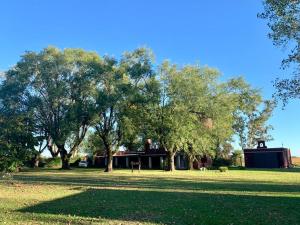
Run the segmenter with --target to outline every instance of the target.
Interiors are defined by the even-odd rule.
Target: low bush
[[[217,158],[216,157],[213,161],[213,165],[211,165],[215,168],[218,168],[223,166],[227,167],[231,166],[232,162],[231,159]]]
[[[43,159],[40,160],[38,165],[40,166],[38,167],[44,168],[46,165],[47,164],[45,160]]]
[[[61,159],[58,157],[54,157],[56,158],[51,158],[45,159],[45,167],[48,168],[60,168],[62,165]]]
[[[232,154],[231,158],[232,162],[232,165],[235,166],[243,166],[244,162],[243,153],[241,150],[235,150]]]
[[[73,158],[75,159],[71,159],[70,162],[70,166],[73,167],[78,167],[79,163],[81,160],[81,158]]]
[[[220,172],[227,172],[228,171],[228,167],[222,166],[218,168]]]
[[[0,172],[0,179],[3,183],[4,182],[5,185],[12,185],[14,183],[13,174],[9,172]]]

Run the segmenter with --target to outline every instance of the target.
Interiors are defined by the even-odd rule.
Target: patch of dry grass
[[[292,164],[296,166],[300,166],[300,157],[292,157]]]

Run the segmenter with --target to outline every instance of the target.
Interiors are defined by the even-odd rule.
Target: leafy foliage
[[[269,118],[271,117],[275,104],[273,101],[267,100],[263,100],[259,90],[253,88],[242,79],[244,78],[236,78],[238,79],[233,79],[228,82],[228,88],[232,94],[232,104],[235,105],[234,116],[234,120],[233,127],[235,131],[239,138],[241,148],[251,148],[255,146],[258,140],[262,140],[269,141],[273,139],[268,132],[274,128],[270,125],[266,124]]]
[[[285,69],[292,65],[294,69],[294,76],[289,79],[276,79],[274,86],[276,87],[277,91],[276,96],[283,100],[284,105],[292,98],[300,98],[300,91],[299,87],[300,81],[300,75],[299,71],[300,61],[300,34],[299,36],[300,28],[300,0],[264,0],[264,12],[259,14],[259,17],[268,20],[268,25],[271,30],[269,34],[269,38],[273,41],[274,45],[279,46],[290,49],[288,57],[282,61],[282,68]]]
[[[100,58],[94,53],[88,53],[79,49],[68,49],[61,51],[52,47],[48,47],[39,53],[31,52],[27,52],[16,65],[6,73],[6,79],[3,86],[4,91],[11,90],[11,97],[23,107],[27,106],[32,111],[35,128],[34,134],[41,137],[41,142],[46,141],[49,150],[53,156],[60,154],[62,158],[64,168],[68,168],[68,161],[71,155],[75,153],[79,144],[83,139],[93,117],[93,111],[91,106],[94,102],[90,94],[94,89],[94,81],[93,77],[98,73],[101,62]],[[17,92],[12,92],[17,88],[21,90]],[[69,146],[65,146],[68,142]]]
[[[95,128],[97,133],[102,140],[108,159],[106,171],[112,171],[112,157],[113,151],[116,151],[121,144],[129,146],[134,143],[137,134],[138,124],[133,125],[133,120],[137,123],[141,122],[133,118],[133,114],[140,113],[134,109],[142,108],[147,98],[143,96],[152,93],[147,93],[148,86],[154,74],[152,70],[152,58],[151,53],[149,50],[141,48],[134,51],[125,53],[119,63],[115,60],[110,58],[105,58],[105,67],[104,75],[100,79],[97,88],[97,95],[95,111],[97,112],[98,117],[96,121]],[[124,137],[128,138],[127,141]]]
[[[216,69],[194,65],[179,66],[166,61],[155,69],[153,54],[150,49],[142,48],[126,53],[118,60],[108,56],[101,58],[95,53],[77,49],[60,50],[53,47],[48,47],[39,52],[26,52],[15,66],[6,72],[1,88],[0,99],[0,125],[1,155],[15,163],[33,155],[37,158],[47,148],[53,157],[60,155],[63,169],[69,169],[69,159],[80,150],[89,151],[89,153],[102,152],[108,159],[106,171],[112,171],[112,156],[120,147],[130,150],[142,150],[146,140],[151,138],[154,145],[168,152],[167,170],[174,170],[174,155],[179,151],[185,151],[189,159],[191,169],[194,158],[208,156],[226,160],[232,149],[231,143],[235,134],[239,136],[241,147],[252,147],[258,139],[270,140],[269,131],[271,127],[266,124],[274,107],[274,103],[263,99],[259,91],[253,88],[241,78],[232,79],[225,83],[219,80],[220,73]]]
[[[21,104],[22,100],[22,96],[20,94],[24,88],[21,86],[16,86],[9,82],[1,85],[0,88],[0,171],[16,171],[21,166],[24,161],[30,157],[34,151],[34,147],[36,140],[33,135],[34,127],[33,125],[32,114],[29,108]],[[7,86],[12,87],[8,88]]]
[[[218,168],[220,172],[227,172],[228,171],[228,167],[222,166]]]
[[[240,150],[236,150],[232,152],[232,157],[231,155],[232,163],[235,166],[241,166],[239,167],[243,166],[243,152]]]

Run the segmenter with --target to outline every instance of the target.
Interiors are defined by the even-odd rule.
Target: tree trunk
[[[62,164],[62,168],[60,169],[66,169],[66,170],[70,169],[70,165],[69,163],[70,159],[70,155],[69,155],[64,147],[65,146],[58,146],[58,149],[60,153]]]
[[[192,156],[188,156],[188,168],[189,170],[193,170],[195,168],[193,167],[194,157]]]
[[[39,165],[39,156],[40,155],[36,154],[35,155],[32,159],[32,164],[33,168],[37,168]]]
[[[35,158],[34,164],[34,168],[38,168],[39,166],[39,158]]]
[[[49,145],[48,147],[48,151],[49,150],[52,157],[53,158],[57,157],[59,153],[59,150],[55,151],[54,150],[54,146],[53,145]]]
[[[107,152],[107,163],[106,167],[105,172],[112,172],[113,168],[113,156],[112,151],[110,147],[107,147],[106,154]]]
[[[172,151],[167,151],[167,166],[166,170],[169,171],[174,171],[175,169],[174,159],[175,153]]]

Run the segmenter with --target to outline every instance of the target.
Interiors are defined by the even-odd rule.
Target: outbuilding
[[[244,153],[245,165],[246,168],[288,168],[292,166],[290,150],[286,148],[280,147],[282,148],[269,148],[265,145],[265,141],[258,141],[258,145],[257,148],[249,149],[243,149]]]

